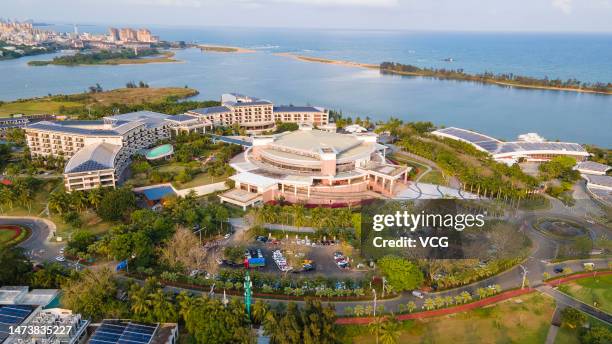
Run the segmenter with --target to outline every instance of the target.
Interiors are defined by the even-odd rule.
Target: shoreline
[[[255,50],[234,46],[221,45],[201,44],[196,44],[195,47],[199,48],[202,52],[211,53],[235,53],[239,54],[248,53],[255,53]]]
[[[386,69],[381,69],[379,65],[356,62],[354,61],[338,60],[301,55],[286,52],[288,53],[276,53],[273,55],[292,58],[304,62],[318,63],[360,68],[375,69],[385,73],[400,75],[424,77],[440,79],[461,81],[488,84],[526,89],[540,90],[559,91],[605,95],[612,95],[612,92],[599,91],[586,89],[566,88],[545,86],[529,85],[491,80],[477,80],[457,78],[453,78],[431,75],[423,73],[409,72],[405,72]]]

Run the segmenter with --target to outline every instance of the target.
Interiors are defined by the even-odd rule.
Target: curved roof
[[[298,130],[291,132],[286,132],[277,136],[273,143],[274,146],[285,147],[309,153],[318,154],[322,151],[326,152],[332,149],[335,153],[339,154],[364,143],[351,135],[347,135],[318,130],[312,130]]]
[[[567,154],[572,154],[588,156],[588,152],[579,144],[575,143],[559,142],[530,142],[524,141],[504,142],[489,136],[469,130],[452,127],[435,130],[434,135],[445,137],[469,143],[478,149],[498,157],[526,154],[544,154],[548,153]]]
[[[72,173],[92,171],[109,169],[113,169],[115,158],[121,148],[121,146],[103,142],[87,145],[73,155],[65,166],[64,173]]]

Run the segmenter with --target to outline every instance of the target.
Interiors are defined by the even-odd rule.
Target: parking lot
[[[290,274],[295,275],[312,277],[318,274],[330,277],[346,278],[359,276],[363,273],[349,269],[343,269],[338,267],[333,257],[334,252],[341,251],[339,246],[336,245],[307,247],[302,245],[264,243],[256,241],[252,241],[247,248],[260,248],[266,260],[266,266],[258,269],[259,271],[280,274],[281,272],[273,260],[272,253],[275,250],[280,249],[288,261],[292,261],[312,260],[315,266],[315,270],[296,273],[293,272],[301,270],[301,266],[292,265],[294,269]]]

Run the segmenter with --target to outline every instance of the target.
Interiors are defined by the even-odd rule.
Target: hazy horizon
[[[517,0],[509,2],[502,0],[465,0],[461,1],[445,0],[229,0],[222,1],[206,0],[46,0],[21,0],[17,3],[0,3],[0,13],[3,18],[58,24],[137,26],[192,28],[218,27],[320,29],[341,30],[404,31],[511,32],[612,33],[612,0]]]

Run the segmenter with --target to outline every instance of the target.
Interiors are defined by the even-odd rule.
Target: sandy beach
[[[373,69],[379,69],[379,65],[362,63],[352,61],[338,60],[329,59],[299,55],[291,53],[277,53],[273,55],[282,56],[293,58],[301,61],[308,62],[320,63],[337,65],[349,67],[353,67]]]

